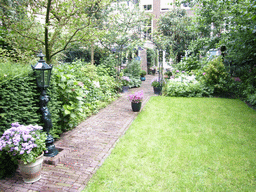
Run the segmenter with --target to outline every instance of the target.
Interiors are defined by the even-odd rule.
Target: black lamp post
[[[162,55],[163,53],[163,49],[159,48],[161,49],[157,49],[159,50],[159,77],[160,86],[163,86],[163,59],[164,58],[161,58],[160,60],[160,51],[162,54],[161,55],[162,57],[164,56]]]
[[[40,101],[40,109],[42,112],[42,121],[44,124],[43,129],[47,134],[46,144],[47,150],[44,155],[44,156],[53,157],[58,154],[58,151],[53,143],[54,141],[53,137],[49,134],[49,132],[52,127],[51,115],[47,107],[47,103],[50,101],[50,97],[46,94],[46,89],[49,87],[51,74],[52,66],[53,65],[48,65],[43,59],[44,56],[41,51],[37,56],[41,58],[35,66],[30,65],[34,71],[36,77],[37,85],[41,90]]]

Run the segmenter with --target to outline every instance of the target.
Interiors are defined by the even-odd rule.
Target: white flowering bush
[[[36,125],[27,125],[29,126],[20,125],[17,121],[16,123],[12,123],[12,127],[4,132],[4,133],[0,139],[0,151],[4,151],[10,155],[13,161],[21,160],[22,161],[26,164],[31,162],[35,162],[36,158],[42,154],[43,152],[47,150],[45,143],[46,137],[46,133],[42,132],[43,127]]]
[[[196,76],[194,75],[190,75],[192,76],[187,75],[185,71],[179,72],[177,69],[176,73],[175,78],[171,78],[170,80],[167,80],[167,82],[163,90],[163,95],[167,96],[176,97],[199,97],[210,96],[213,92],[213,90],[212,89],[207,87],[196,80]]]

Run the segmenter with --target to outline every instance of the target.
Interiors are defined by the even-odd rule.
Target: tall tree
[[[12,6],[13,2],[19,4],[19,12],[24,14],[18,19],[9,15],[11,14],[6,14],[1,17],[10,32],[6,37],[9,43],[15,46],[25,49],[32,50],[36,52],[40,49],[45,49],[46,61],[50,64],[53,57],[67,48],[70,44],[90,39],[90,35],[94,33],[97,29],[93,27],[94,25],[93,18],[97,17],[97,14],[103,10],[109,4],[110,0],[66,0],[62,1],[54,0],[12,0],[1,3],[1,7],[4,7],[4,10],[10,13],[17,11],[16,7]]]
[[[109,9],[109,14],[105,22],[102,26],[102,30],[107,32],[99,38],[102,45],[111,51],[114,47],[118,51],[122,52],[125,47],[133,49],[134,48],[141,44],[141,34],[140,27],[144,22],[146,18],[145,13],[141,12],[139,8],[136,4],[132,4],[132,2],[129,2],[129,6],[127,6],[127,3],[118,2],[112,5]]]
[[[238,66],[247,68],[248,67],[252,70],[256,62],[256,0],[186,0],[181,2],[193,2],[192,5],[194,5],[195,11],[195,18],[194,29],[200,32],[204,45],[199,37],[196,43],[202,48],[203,46],[209,49],[214,48],[222,48],[222,51],[224,51],[225,59],[230,61]]]
[[[168,45],[172,50],[174,55],[176,56],[176,62],[180,62],[181,58],[181,57],[185,55],[185,51],[187,50],[191,40],[195,38],[195,32],[190,29],[192,21],[191,18],[187,16],[186,11],[183,9],[175,8],[175,9],[162,15],[159,20],[158,24],[159,28],[158,27],[159,32],[167,38],[169,42]]]

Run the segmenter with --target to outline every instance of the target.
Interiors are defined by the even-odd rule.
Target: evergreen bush
[[[231,79],[231,78],[224,65],[221,57],[218,57],[208,62],[210,63],[203,67],[204,75],[202,79],[203,81],[206,85],[207,86],[214,89],[214,93],[218,94],[222,94],[229,91],[229,87]]]
[[[2,135],[4,131],[10,127],[12,122],[19,122],[23,124],[37,124],[40,122],[39,103],[39,92],[38,92],[35,78],[32,72],[20,76],[16,76],[12,78],[11,77],[7,80],[0,82],[0,90],[1,88],[0,97],[0,135]]]

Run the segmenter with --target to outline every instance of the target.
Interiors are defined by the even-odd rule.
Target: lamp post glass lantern
[[[58,151],[53,144],[54,140],[52,136],[49,133],[52,126],[51,116],[47,106],[47,104],[50,100],[50,98],[46,93],[46,89],[49,88],[51,75],[52,65],[48,65],[43,59],[44,56],[41,51],[37,56],[41,58],[35,66],[31,66],[34,71],[36,78],[38,89],[39,87],[41,91],[40,100],[40,109],[42,112],[42,121],[44,124],[43,129],[47,134],[46,144],[47,150],[44,155],[46,156],[53,157],[58,154]]]

